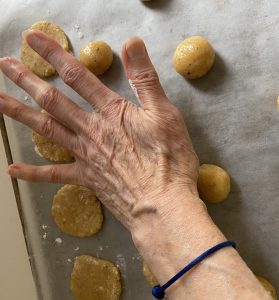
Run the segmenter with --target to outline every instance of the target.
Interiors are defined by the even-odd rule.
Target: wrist
[[[168,207],[162,206],[156,204],[151,214],[142,214],[134,221],[131,231],[134,242],[141,255],[158,281],[161,285],[165,283],[184,267],[210,248],[226,240],[224,236],[213,222],[208,214],[204,204],[195,194],[190,195],[187,192],[183,198],[180,192],[176,198],[172,198]],[[186,278],[182,277],[166,290],[168,299],[185,299],[185,295],[190,299],[226,299],[230,297],[234,299],[267,299],[266,295],[252,273],[247,267],[233,247],[229,247],[220,250],[202,262],[191,271]],[[217,284],[220,280],[227,284]],[[243,274],[240,279],[239,274]]]
[[[203,252],[216,244],[225,240],[223,235],[214,224],[208,214],[205,205],[195,194],[181,193],[172,196],[172,199],[161,199],[160,204],[155,200],[153,210],[150,210],[148,214],[141,213],[135,220],[131,229],[132,237],[137,248],[161,284],[167,281],[185,265],[194,259]]]

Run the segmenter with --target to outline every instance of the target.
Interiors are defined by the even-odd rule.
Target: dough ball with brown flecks
[[[85,255],[80,256],[76,257],[74,267],[71,276],[71,289],[74,295],[76,300],[116,300],[120,299],[122,289],[121,282],[120,273],[117,267],[112,263],[106,260],[101,259],[91,256]]]
[[[227,197],[230,191],[230,177],[228,173],[223,169],[215,165],[209,164],[202,164],[199,169],[199,174],[197,184],[199,194],[202,199],[212,203],[218,203],[224,201]]]
[[[94,192],[84,187],[76,185],[72,185],[66,184],[56,194],[53,199],[52,210],[52,215],[59,228],[64,232],[70,235],[80,237],[88,237],[96,234],[101,229],[103,222],[103,214],[100,201],[95,196]]]
[[[213,65],[215,58],[215,53],[210,43],[204,38],[200,36],[193,36],[182,41],[177,47],[174,54],[173,59],[173,65],[176,71],[181,75],[188,79],[197,79],[203,76],[210,70]]]
[[[91,41],[83,47],[80,51],[80,60],[90,71],[96,75],[100,75],[107,71],[110,67],[113,61],[113,54],[112,50],[108,44],[102,41]]]
[[[50,77],[56,73],[55,68],[45,60],[36,52],[29,46],[27,42],[23,39],[21,47],[21,62],[25,65],[33,72],[37,75],[41,77]],[[40,21],[33,24],[29,29],[34,29],[39,30],[45,33],[54,39],[67,51],[69,51],[69,45],[67,37],[63,30],[57,25],[46,21]]]

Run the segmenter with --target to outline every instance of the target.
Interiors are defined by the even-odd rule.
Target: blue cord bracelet
[[[225,241],[209,249],[194,260],[190,263],[174,276],[167,282],[163,285],[162,286],[158,285],[153,287],[152,290],[152,295],[157,299],[163,299],[165,295],[165,290],[181,277],[187,272],[206,258],[215,252],[225,247],[227,247],[231,246],[235,248],[236,248],[236,243],[232,241]]]

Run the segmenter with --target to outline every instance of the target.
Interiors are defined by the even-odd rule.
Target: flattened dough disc
[[[103,222],[103,214],[101,204],[92,191],[84,187],[76,185],[69,185],[67,184],[62,187],[53,198],[52,211],[52,215],[59,228],[64,232],[70,235],[80,237],[86,237],[94,235],[101,229]]]
[[[54,67],[45,60],[30,47],[23,38],[21,49],[21,59],[22,63],[28,67],[32,71],[36,74],[41,77],[50,77],[56,73]],[[36,29],[44,32],[48,35],[53,38],[67,51],[69,50],[69,45],[67,37],[63,30],[57,25],[46,21],[40,21],[33,24],[29,29]]]
[[[60,161],[73,161],[73,157],[71,153],[66,149],[57,144],[43,136],[42,136],[37,133],[33,131],[32,134],[32,141],[34,142],[35,146],[35,151],[41,156],[48,160],[57,162]]]
[[[112,264],[111,262],[101,259],[86,255],[82,255],[77,257],[76,258],[73,270],[71,276],[71,289],[76,299],[77,300],[118,300],[120,297],[122,289],[121,284],[120,273],[117,267]]]
[[[32,131],[32,141],[34,142],[35,146],[35,150],[37,154],[51,161],[53,161],[68,162],[73,161],[74,158],[70,151],[57,144],[43,136],[42,136],[34,131]],[[43,110],[40,112],[43,113],[47,114],[47,112]]]

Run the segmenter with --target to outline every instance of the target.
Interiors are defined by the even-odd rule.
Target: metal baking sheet
[[[36,21],[46,19],[58,24],[65,30],[72,44],[74,54],[78,54],[81,46],[91,40],[98,39],[108,41],[115,53],[113,67],[100,79],[111,88],[135,102],[135,98],[125,78],[119,55],[123,42],[131,36],[138,35],[144,39],[167,94],[182,112],[187,123],[194,146],[202,162],[219,164],[228,170],[232,178],[232,192],[227,201],[218,205],[208,205],[209,213],[226,235],[237,242],[239,251],[247,263],[255,273],[267,277],[279,291],[279,261],[276,257],[279,250],[279,201],[278,197],[279,169],[278,155],[279,139],[278,130],[279,113],[276,106],[276,100],[279,92],[277,63],[279,59],[279,24],[278,20],[279,8],[277,1],[243,0],[157,0],[145,5],[140,0],[88,1],[45,1],[41,0],[31,1],[0,0],[0,7],[5,10],[0,19],[0,56],[10,55],[18,57],[22,31]],[[128,232],[105,210],[105,228],[94,237],[85,239],[69,237],[60,232],[51,218],[50,210],[52,198],[60,185],[34,184],[19,181],[19,187],[30,257],[40,299],[73,299],[69,286],[70,274],[75,256],[81,254],[93,254],[111,260],[120,266],[124,287],[122,299],[151,299],[150,290],[142,275],[140,259]],[[192,35],[202,35],[210,40],[217,53],[215,65],[208,75],[197,81],[187,81],[175,73],[171,65],[173,52],[180,41]],[[47,163],[35,153],[30,129],[10,120],[6,120],[14,161],[42,164]],[[7,81],[7,89],[9,94],[29,105],[37,106],[27,94]],[[57,78],[50,81],[87,110],[88,105]],[[61,244],[54,242],[59,236],[62,240]]]

